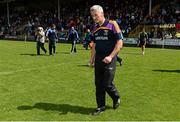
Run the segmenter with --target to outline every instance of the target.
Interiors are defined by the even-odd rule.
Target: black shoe
[[[113,109],[117,109],[119,107],[120,103],[120,98],[116,99],[118,100],[113,101]]]
[[[98,108],[91,114],[95,116],[100,114],[104,112],[105,111],[105,107],[100,107],[102,108]]]

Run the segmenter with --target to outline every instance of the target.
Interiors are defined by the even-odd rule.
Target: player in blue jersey
[[[107,92],[112,99],[113,101],[113,108],[116,109],[120,104],[120,96],[114,84],[114,79],[116,68],[116,63],[117,55],[121,49],[123,45],[123,38],[122,33],[116,21],[112,21],[105,19],[103,9],[100,5],[95,5],[90,8],[90,12],[93,19],[95,23],[92,30],[92,41],[94,42],[93,47],[92,56],[90,62],[93,66],[94,63],[95,71],[95,75],[96,95],[97,108],[93,113],[93,115],[97,115],[105,111],[105,96]]]
[[[76,53],[77,52],[76,48],[76,44],[79,38],[78,33],[75,29],[76,28],[72,27],[71,28],[69,32],[68,37],[72,44],[71,53],[72,54]]]
[[[49,55],[55,55],[56,51],[56,40],[58,39],[56,31],[56,27],[55,24],[52,24],[50,29],[48,29],[46,33],[46,37],[48,37],[49,41]]]

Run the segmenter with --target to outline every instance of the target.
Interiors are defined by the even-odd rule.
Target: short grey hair
[[[102,6],[98,5],[94,5],[90,8],[90,12],[92,12],[96,11],[104,13]]]

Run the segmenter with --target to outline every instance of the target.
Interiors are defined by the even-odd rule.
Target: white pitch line
[[[41,69],[45,69],[51,67],[52,67],[52,65],[50,66],[45,66],[34,68],[21,69],[13,71],[0,72],[0,75],[15,74],[14,73],[28,71],[37,70]],[[60,63],[62,64],[53,65],[53,67],[60,66],[60,65],[64,65],[65,63],[64,64]]]
[[[51,67],[52,67],[52,66],[53,65],[50,65],[48,66],[44,66],[33,68],[21,69],[13,71],[10,71],[0,72],[0,75],[8,75],[13,74],[18,72],[31,71],[36,70],[45,69]],[[60,63],[62,64],[58,64],[54,65],[53,66],[53,67],[64,65],[69,64],[71,63]],[[79,62],[76,64],[84,63],[84,61],[83,62]]]

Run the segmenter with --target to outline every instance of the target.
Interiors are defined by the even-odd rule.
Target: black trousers
[[[106,64],[103,62],[101,61],[103,60],[105,56],[100,56],[96,55],[95,60],[95,77],[96,93],[96,98],[97,106],[98,108],[105,107],[105,99],[106,91],[112,99],[114,101],[118,99],[119,98],[120,98],[119,94],[114,84],[114,79],[116,68],[116,57],[112,59],[112,62],[108,64]]]
[[[122,57],[121,59],[118,55],[117,57],[117,61],[120,63],[122,61]]]
[[[76,42],[77,41],[73,40],[72,39],[71,44],[72,42],[71,53],[76,53],[77,52],[76,47]]]
[[[40,55],[40,47],[46,54],[47,51],[44,46],[44,43],[42,43],[38,41],[37,44],[37,55]]]
[[[144,46],[146,44],[146,40],[140,40],[140,46]]]
[[[56,52],[56,41],[54,40],[49,40],[49,53],[51,56],[53,52],[54,55]]]

